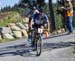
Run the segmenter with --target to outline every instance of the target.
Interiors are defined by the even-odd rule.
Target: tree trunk
[[[51,22],[50,26],[51,32],[55,31],[56,30],[55,21],[54,13],[52,5],[52,0],[49,0],[49,7],[50,19],[50,24]]]

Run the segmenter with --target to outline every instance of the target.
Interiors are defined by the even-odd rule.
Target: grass
[[[7,15],[7,16],[1,20],[0,21],[0,26],[5,26],[9,24],[7,23],[15,23],[21,20],[21,19],[20,15],[16,12],[12,12],[8,14]]]
[[[13,41],[17,39],[10,39],[12,40],[8,39],[1,39],[0,42],[1,43],[2,43]]]

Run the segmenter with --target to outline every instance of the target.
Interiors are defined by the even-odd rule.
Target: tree
[[[50,17],[51,28],[51,32],[56,30],[55,21],[54,13],[52,4],[52,0],[49,0],[49,5]]]
[[[40,4],[41,5],[45,3],[44,0],[37,0],[37,4]]]
[[[44,6],[44,2],[45,4],[44,0],[21,0],[20,3],[21,8],[22,7],[26,7],[22,4],[27,4],[29,8],[31,8],[32,10],[33,6],[37,7],[41,7]]]
[[[45,5],[45,0],[37,0],[37,3],[39,7],[40,8]]]
[[[30,5],[30,1],[28,0],[20,0],[19,7],[20,7],[24,8],[27,4],[27,6]]]

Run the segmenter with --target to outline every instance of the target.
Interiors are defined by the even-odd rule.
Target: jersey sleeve
[[[45,15],[45,18],[48,23],[48,17],[49,16]]]

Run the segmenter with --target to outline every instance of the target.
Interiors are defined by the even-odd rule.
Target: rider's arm
[[[46,20],[44,21],[46,21],[44,25],[47,26],[48,24],[48,16],[46,15],[44,15],[44,17]]]
[[[45,17],[48,24],[48,16],[46,14]]]
[[[32,17],[30,24],[30,28],[32,29],[32,25],[34,24],[33,19]]]

